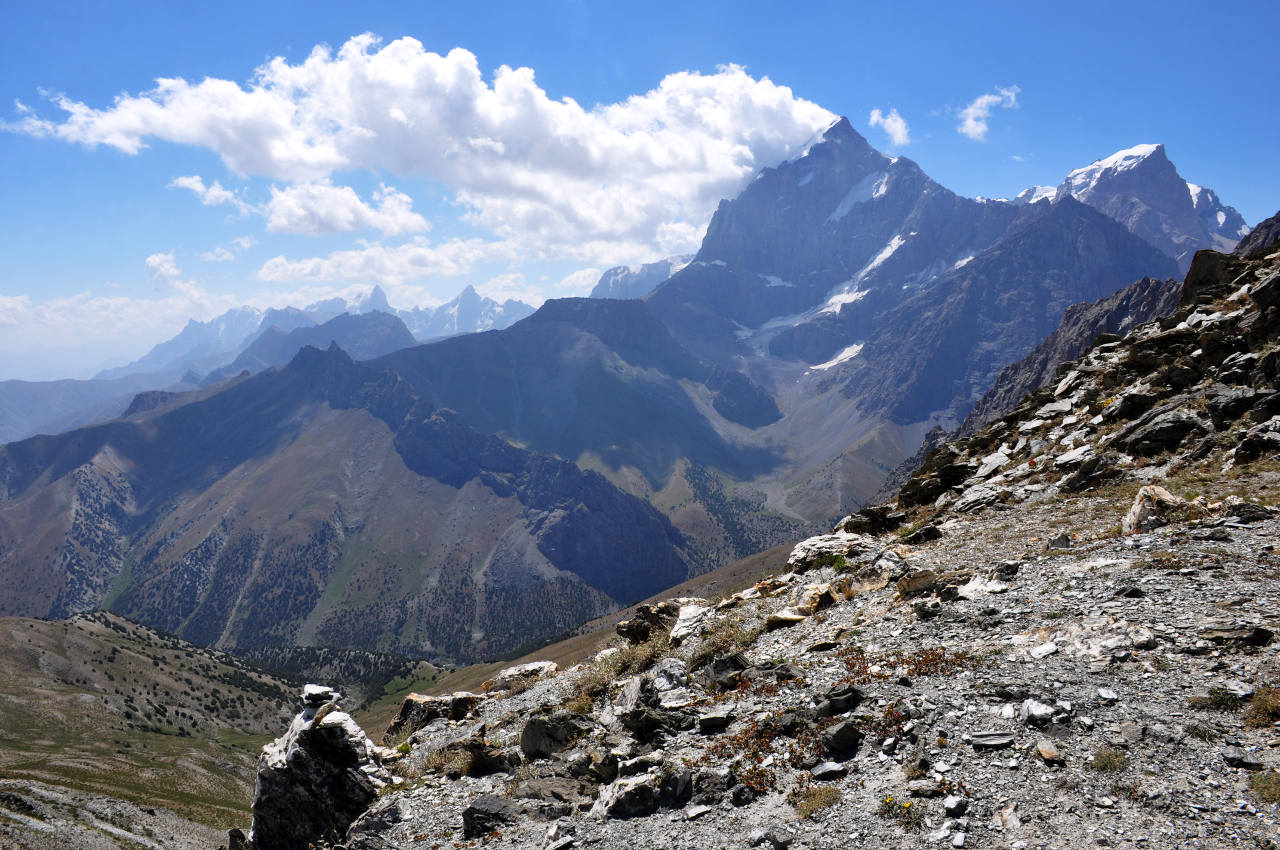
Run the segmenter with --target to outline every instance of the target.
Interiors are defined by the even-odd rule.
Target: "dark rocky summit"
[[[795,547],[784,572],[717,599],[680,598],[645,607],[619,626],[617,643],[564,672],[498,674],[524,686],[434,698],[435,711],[423,711],[424,696],[409,699],[396,733],[402,755],[391,768],[400,781],[350,824],[343,846],[384,850],[463,836],[486,847],[694,846],[699,847],[1017,847],[1075,844],[1180,847],[1268,846],[1280,825],[1280,694],[1275,541],[1280,535],[1280,411],[1274,343],[1280,336],[1280,254],[1247,260],[1202,252],[1189,272],[1175,313],[1095,343],[1005,416],[962,439],[938,443],[892,505],[869,508]]]
[[[1276,242],[1280,240],[1280,212],[1260,224],[1241,240],[1233,252],[1248,259],[1255,259],[1273,250]]]

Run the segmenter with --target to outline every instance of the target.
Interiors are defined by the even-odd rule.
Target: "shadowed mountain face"
[[[1172,314],[1177,307],[1181,284],[1172,278],[1163,280],[1144,277],[1117,293],[1091,303],[1075,304],[1067,308],[1057,329],[1026,357],[1002,370],[993,386],[984,394],[956,432],[961,436],[972,434],[1010,411],[1028,394],[1053,380],[1060,364],[1078,358],[1103,333],[1122,335],[1143,323]]]
[[[396,352],[375,362],[401,375],[428,403],[457,411],[462,420],[484,432],[498,434],[537,451],[553,454],[600,471],[618,486],[659,506],[685,534],[696,553],[696,571],[703,571],[794,537],[809,525],[793,512],[777,510],[755,487],[738,491],[737,483],[769,476],[782,460],[757,434],[782,416],[772,395],[747,375],[704,362],[692,354],[640,300],[566,299],[547,302],[535,315],[504,331],[467,336]]]
[[[452,414],[423,404],[401,378],[356,364],[342,352],[308,349],[284,368],[236,383],[222,392],[146,419],[117,422],[58,437],[34,439],[0,448],[0,589],[0,612],[61,616],[103,604],[132,618],[204,644],[232,648],[296,643],[355,646],[459,660],[501,653],[566,630],[586,618],[679,581],[688,575],[684,541],[662,514],[593,473],[475,432]]]
[[[742,449],[718,431],[712,421],[718,417],[749,427],[776,421],[780,415],[771,397],[742,374],[732,377],[693,356],[643,302],[594,299],[563,299],[548,302],[533,316],[502,332],[468,336],[394,353],[377,362],[405,378],[429,403],[456,410],[464,420],[485,432],[502,433],[537,450],[575,459],[590,451],[614,468],[632,467],[643,472],[655,486],[661,486],[681,458],[746,476],[766,471],[773,462],[766,452]],[[702,392],[687,392],[680,382],[698,382]]]
[[[803,156],[763,172],[737,199],[722,202],[709,225],[707,235],[695,261],[652,294],[649,302],[664,320],[690,333],[710,333],[722,346],[741,329],[773,329],[766,339],[771,354],[822,363],[842,347],[837,340],[808,332],[809,323],[857,306],[859,313],[871,316],[900,300],[903,285],[930,277],[993,244],[1018,215],[1013,207],[964,199],[936,184],[907,158],[890,158],[876,151],[843,119]]]
[[[1093,210],[1068,198],[1053,204],[1036,204],[1028,218],[988,252],[919,289],[894,309],[877,318],[875,330],[850,372],[844,392],[864,398],[864,408],[881,412],[899,423],[919,422],[943,410],[953,421],[963,417],[1006,365],[1025,355],[1057,326],[1068,305],[1109,296],[1148,271],[1171,276],[1177,271],[1171,260]]]

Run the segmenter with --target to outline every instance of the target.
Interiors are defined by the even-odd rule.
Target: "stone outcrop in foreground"
[[[352,718],[337,707],[341,695],[326,686],[308,684],[302,692],[303,708],[284,735],[263,748],[258,764],[253,803],[253,826],[247,839],[238,829],[231,832],[230,850],[297,850],[322,841],[335,842],[345,834],[350,824],[368,808],[392,778],[382,762],[395,754],[374,744]]]

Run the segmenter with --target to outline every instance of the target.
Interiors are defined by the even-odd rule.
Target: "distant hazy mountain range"
[[[58,436],[34,438],[0,448],[0,606],[0,612],[57,616],[102,605],[194,641],[226,648],[327,644],[467,661],[511,651],[723,562],[799,537],[863,503],[934,426],[957,426],[1009,365],[1027,356],[1059,326],[1070,305],[1107,299],[1138,279],[1176,276],[1187,250],[1215,245],[1236,222],[1207,190],[1192,191],[1159,151],[1124,152],[1076,173],[1050,197],[995,201],[959,197],[931,179],[911,159],[882,155],[842,119],[800,156],[762,171],[737,198],[721,201],[697,255],[606,272],[590,298],[559,299],[499,330],[520,308],[482,304],[470,291],[430,315],[392,315],[378,290],[355,310],[315,304],[288,329],[255,327],[207,387],[139,396],[126,417]],[[195,363],[250,323],[225,316],[147,363]],[[1153,296],[1107,300],[1104,322],[1124,322],[1124,310],[1150,309]],[[485,323],[495,328],[410,347],[409,339]]]
[[[684,268],[693,258],[689,255],[680,255],[645,264],[633,266],[619,266],[606,270],[589,295],[593,298],[631,299],[644,297],[677,272]]]
[[[212,383],[247,370],[251,372],[287,362],[304,344],[326,347],[333,340],[358,359],[366,359],[421,341],[505,327],[532,313],[535,308],[514,299],[500,303],[480,295],[469,285],[452,301],[434,308],[393,309],[379,286],[374,286],[368,295],[353,303],[334,298],[304,307],[262,310],[241,306],[207,321],[190,320],[178,335],[153,347],[146,355],[129,364],[104,370],[90,380],[28,381],[0,381],[0,444],[40,433],[58,433],[79,426],[112,418],[126,410],[135,394],[145,390],[181,391]],[[395,322],[354,319],[374,312],[395,317]]]

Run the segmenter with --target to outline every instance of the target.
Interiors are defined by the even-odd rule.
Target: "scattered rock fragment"
[[[516,808],[507,800],[491,795],[482,795],[471,802],[463,811],[463,833],[465,838],[479,838],[490,834],[515,821],[517,814]]]
[[[1052,641],[1048,641],[1040,644],[1028,650],[1028,655],[1035,660],[1042,660],[1051,655],[1056,654],[1059,650],[1058,645]]]
[[[1016,739],[1015,733],[991,730],[972,733],[970,740],[973,747],[978,750],[995,749],[1002,749],[1012,746]]]
[[[1055,743],[1047,739],[1040,739],[1036,745],[1036,751],[1039,756],[1045,763],[1055,765],[1063,764],[1065,760],[1062,755],[1060,750]]]
[[[1146,485],[1140,489],[1129,511],[1122,521],[1122,533],[1133,534],[1152,530],[1167,524],[1166,514],[1184,506],[1185,502],[1164,488],[1157,485]]]

